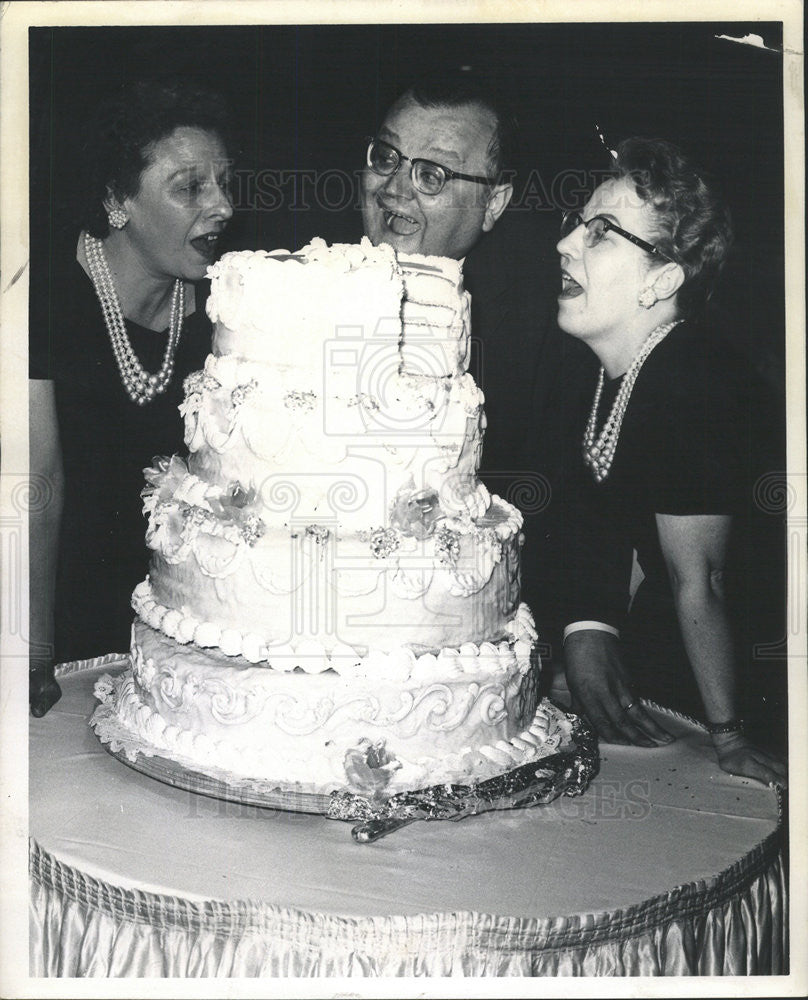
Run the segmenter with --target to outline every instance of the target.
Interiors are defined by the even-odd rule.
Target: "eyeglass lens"
[[[426,194],[437,194],[442,190],[446,182],[446,173],[439,165],[423,159],[415,159],[411,164],[410,174],[413,182],[417,189]],[[376,140],[371,143],[368,154],[368,162],[372,169],[381,175],[386,176],[393,174],[397,171],[402,158],[396,149],[383,141]]]
[[[377,141],[373,141],[370,145],[368,153],[368,157],[369,165],[377,172],[381,174],[387,174],[395,172],[400,162],[400,157],[396,150],[392,147],[384,143]]]
[[[424,160],[416,160],[413,164],[413,181],[418,189],[427,194],[436,194],[441,191],[446,181],[446,175],[440,166]]]
[[[598,244],[603,238],[608,228],[606,220],[596,215],[586,223],[578,212],[570,211],[565,214],[562,220],[561,233],[563,239],[569,235],[582,224],[585,228],[584,243],[591,248]]]

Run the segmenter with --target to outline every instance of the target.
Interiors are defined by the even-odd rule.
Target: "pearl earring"
[[[638,297],[639,304],[646,309],[652,308],[657,303],[658,299],[652,287],[648,286],[641,290]]]
[[[124,227],[128,221],[128,217],[122,209],[118,208],[113,208],[108,213],[108,223],[114,228],[119,230],[124,228]]]

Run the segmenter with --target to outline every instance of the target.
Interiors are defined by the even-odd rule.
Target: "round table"
[[[778,974],[786,970],[786,885],[782,867],[780,805],[774,790],[720,772],[703,729],[667,712],[662,720],[679,738],[659,749],[602,746],[600,772],[584,795],[525,810],[489,813],[454,822],[415,822],[368,846],[353,842],[348,824],[313,815],[276,811],[207,798],[160,783],[125,766],[105,751],[86,724],[94,708],[93,684],[102,673],[121,669],[126,661],[112,657],[59,669],[63,698],[46,717],[30,721],[31,976],[336,976]]]

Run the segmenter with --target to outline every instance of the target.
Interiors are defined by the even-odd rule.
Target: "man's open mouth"
[[[403,236],[412,235],[420,229],[420,224],[415,220],[410,217],[392,210],[383,208],[382,211],[385,224],[394,234]]]

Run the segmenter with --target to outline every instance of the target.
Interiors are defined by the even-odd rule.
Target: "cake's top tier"
[[[348,363],[348,356],[397,352],[402,373],[442,377],[464,373],[468,363],[469,298],[462,288],[462,270],[459,262],[447,258],[416,256],[398,259],[389,245],[374,247],[366,237],[358,244],[327,244],[319,237],[296,253],[253,251],[226,254],[209,271],[212,288],[206,311],[215,325],[213,353],[267,362],[289,373],[322,371],[324,365]]]

